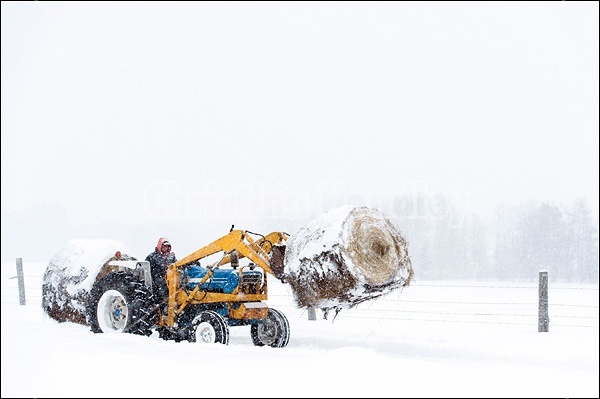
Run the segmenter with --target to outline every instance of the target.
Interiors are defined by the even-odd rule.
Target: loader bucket
[[[270,267],[273,272],[274,276],[278,279],[283,281],[284,271],[284,261],[285,251],[286,245],[273,245],[271,249],[272,253],[270,263]]]

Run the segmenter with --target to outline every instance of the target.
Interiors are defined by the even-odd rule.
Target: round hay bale
[[[52,318],[60,322],[68,321],[84,325],[88,325],[86,318],[86,308],[90,295],[91,288],[103,266],[109,261],[116,258],[116,251],[124,251],[124,247],[120,242],[112,240],[81,240],[72,240],[50,260],[43,276],[42,287],[42,306],[45,312]],[[123,254],[120,259],[124,259]]]
[[[291,287],[298,307],[316,307],[325,309],[336,308],[350,308],[362,302],[381,296],[395,289],[409,285],[413,272],[406,241],[390,221],[378,210],[366,207],[354,207],[346,206],[330,211],[302,227],[287,240],[284,263],[284,279]]]

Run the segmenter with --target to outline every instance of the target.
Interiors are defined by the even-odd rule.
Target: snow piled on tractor
[[[80,324],[87,325],[86,316],[86,305],[89,299],[92,287],[97,278],[98,274],[104,265],[114,257],[117,251],[125,254],[126,248],[122,243],[116,240],[82,239],[72,240],[51,259],[43,275],[42,290],[42,307],[47,315],[60,322],[70,321]]]

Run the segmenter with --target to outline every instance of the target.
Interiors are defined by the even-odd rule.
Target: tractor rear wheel
[[[87,307],[87,319],[93,333],[130,333],[147,336],[151,335],[155,315],[152,295],[140,279],[128,273],[122,272],[115,272],[107,275],[95,284],[91,291],[90,300]]]
[[[285,315],[281,312],[273,308],[269,308],[267,317],[259,323],[251,325],[251,335],[252,341],[255,346],[263,346],[267,345],[273,347],[279,348],[287,346],[289,341],[290,331],[289,323]]]

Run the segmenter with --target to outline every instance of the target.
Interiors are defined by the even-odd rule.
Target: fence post
[[[548,272],[544,270],[539,272],[539,289],[538,322],[538,332],[549,332],[549,324],[548,301]]]
[[[308,320],[312,320],[310,321],[316,320],[316,315],[315,308],[311,306],[311,307],[308,308]]]
[[[25,295],[24,278],[22,264],[22,258],[17,258],[16,261],[17,275],[18,279],[19,297],[20,305],[25,305],[26,303]]]

